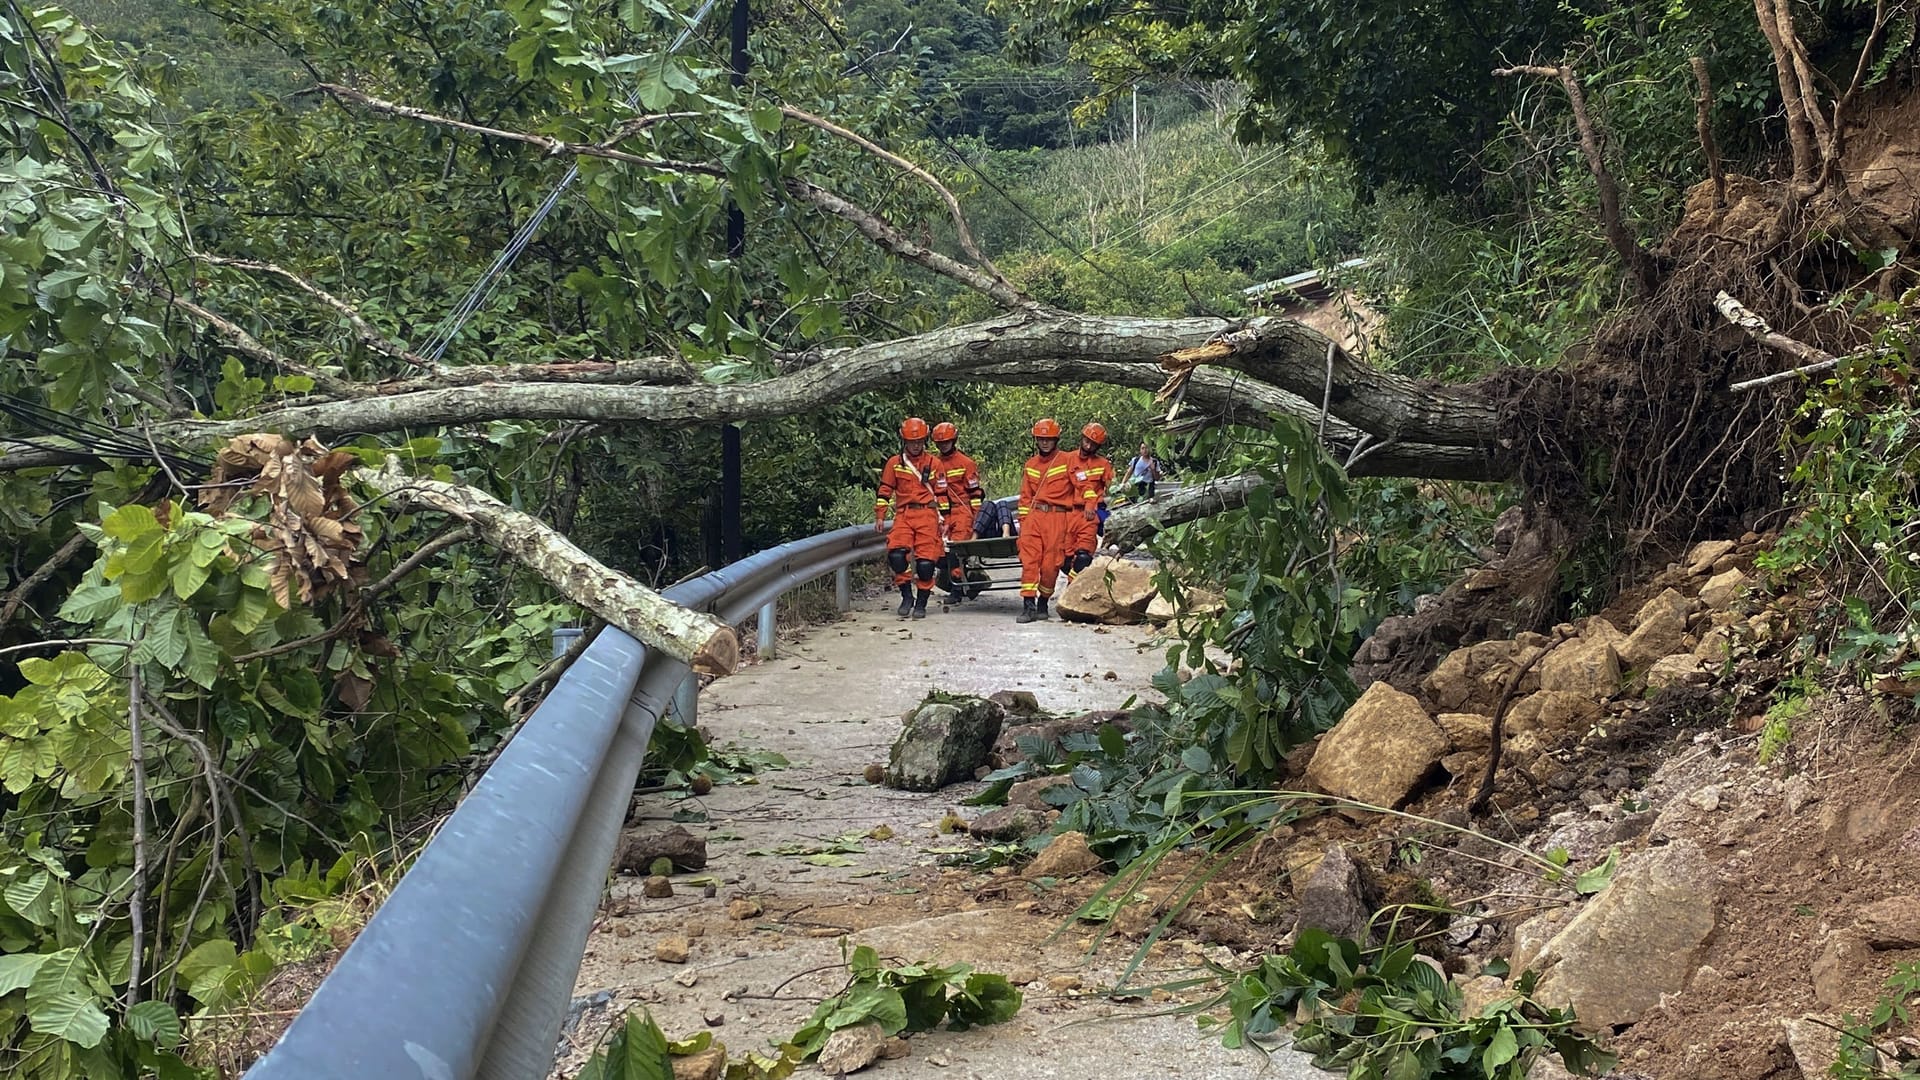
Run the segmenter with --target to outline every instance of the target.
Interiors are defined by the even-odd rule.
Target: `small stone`
[[[1461,986],[1461,1015],[1466,1018],[1478,1017],[1485,1007],[1509,996],[1510,992],[1504,980],[1494,976],[1482,976],[1465,981]]]
[[[1156,1003],[1163,1003],[1172,1001],[1175,997],[1171,992],[1162,987],[1154,987],[1150,993],[1150,1000]]]
[[[725,1014],[718,1012],[703,1012],[703,1021],[706,1026],[710,1028],[715,1028],[724,1026],[726,1019]]]
[[[1721,803],[1721,793],[1718,785],[1710,785],[1693,792],[1687,796],[1687,801],[1695,807],[1703,811],[1712,812],[1718,809]]]
[[[1341,844],[1328,846],[1304,888],[1300,891],[1297,929],[1315,928],[1336,936],[1363,941],[1370,936],[1368,926],[1373,911],[1367,900],[1359,866]]]
[[[1815,1001],[1822,1006],[1835,1009],[1845,1007],[1862,991],[1870,988],[1871,982],[1861,976],[1872,963],[1870,946],[1860,935],[1846,931],[1836,931],[1828,935],[1821,954],[1812,965],[1810,972]]]
[[[1011,807],[1025,807],[1038,812],[1054,808],[1044,798],[1044,792],[1060,786],[1073,787],[1073,780],[1067,775],[1050,775],[1023,781],[1012,785],[1007,794],[1007,805]]]
[[[863,775],[867,783],[874,785],[881,784],[885,777],[885,768],[876,763],[866,765]]]
[[[1078,975],[1064,974],[1060,974],[1046,977],[1045,984],[1048,990],[1058,994],[1079,989],[1083,986],[1083,980]]]
[[[697,774],[690,780],[689,789],[694,796],[703,796],[709,794],[714,786],[711,778],[704,774]]]
[[[1104,861],[1089,849],[1086,836],[1079,832],[1067,832],[1058,835],[1044,848],[1022,875],[1032,880],[1046,877],[1061,878],[1075,877],[1099,869]]]
[[[727,912],[729,919],[736,921],[745,921],[759,917],[763,912],[763,907],[757,900],[750,898],[738,898],[729,902]]]
[[[663,938],[656,942],[654,956],[657,961],[670,964],[685,964],[690,956],[690,942],[686,937],[676,935]]]
[[[1038,812],[1021,805],[1007,805],[984,813],[967,825],[967,832],[975,838],[1000,842],[1019,841],[1044,831],[1046,824],[1044,817]]]
[[[1449,736],[1455,750],[1482,750],[1490,747],[1492,718],[1484,715],[1469,713],[1442,713],[1434,718],[1438,726]]]
[[[929,1065],[941,1068],[949,1067],[951,1061],[943,1054],[936,1053],[930,1055],[925,1059]]]
[[[702,887],[702,896],[709,899],[714,898],[717,894],[717,886],[713,883],[709,882]]]
[[[671,1063],[673,1080],[719,1080],[726,1067],[726,1050],[722,1047],[714,1046],[697,1053],[673,1057]]]
[[[1788,815],[1797,815],[1806,806],[1818,799],[1818,795],[1813,789],[1813,784],[1805,774],[1796,773],[1785,781],[1784,788],[1785,809]]]
[[[1920,896],[1902,895],[1890,897],[1872,904],[1861,910],[1858,916],[1858,928],[1873,949],[1899,949],[1920,948]]]
[[[869,1022],[838,1029],[829,1036],[818,1057],[820,1071],[830,1076],[855,1072],[865,1068],[880,1057],[887,1038],[880,1022]]]
[[[1014,967],[1005,974],[1011,984],[1017,986],[1023,986],[1038,981],[1042,975],[1035,969],[1030,967]]]
[[[1688,573],[1695,576],[1701,576],[1707,574],[1718,560],[1732,552],[1737,545],[1732,541],[1726,540],[1711,540],[1698,543],[1690,551],[1685,561]]]
[[[691,988],[697,985],[699,981],[699,972],[689,969],[678,973],[673,977],[673,981],[684,987]]]
[[[643,886],[643,894],[646,898],[655,899],[672,897],[674,893],[672,882],[665,875],[657,874],[645,879]]]
[[[895,1060],[907,1058],[910,1053],[910,1045],[906,1039],[902,1037],[897,1036],[888,1039],[882,1044],[879,1057],[883,1060]]]

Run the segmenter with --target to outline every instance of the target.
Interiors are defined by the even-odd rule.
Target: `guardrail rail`
[[[684,665],[648,651],[628,635],[608,629],[579,656],[481,780],[451,815],[273,1049],[246,1074],[252,1080],[469,1080],[530,1080],[548,1075],[592,923],[652,730],[668,707],[691,724],[698,681]],[[884,536],[863,524],[791,542],[666,590],[668,599],[735,624],[758,610],[762,655],[772,654],[775,600],[797,586],[834,573],[840,609],[850,604],[849,566],[884,552]]]

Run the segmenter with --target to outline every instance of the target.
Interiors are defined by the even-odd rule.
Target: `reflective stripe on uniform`
[[[1039,470],[1029,467],[1024,469],[1025,474],[1032,477],[1038,478],[1042,475]]]

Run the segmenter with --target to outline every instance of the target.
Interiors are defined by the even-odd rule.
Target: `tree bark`
[[[738,662],[738,642],[731,628],[709,615],[685,609],[593,559],[566,538],[529,515],[514,510],[485,493],[469,487],[405,475],[400,471],[397,459],[389,458],[386,468],[363,476],[372,487],[394,498],[416,501],[472,524],[486,541],[514,557],[549,581],[560,592],[650,648],[657,649],[704,675],[723,676],[734,672]]]
[[[1248,472],[1216,479],[1146,501],[1113,510],[1106,523],[1103,545],[1123,553],[1139,547],[1161,529],[1240,508],[1245,505],[1248,493],[1264,481],[1257,473]]]

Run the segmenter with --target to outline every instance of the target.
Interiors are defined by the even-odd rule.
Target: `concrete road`
[[[576,1014],[556,1076],[571,1075],[614,1018],[633,1006],[646,1006],[672,1039],[708,1029],[735,1052],[766,1049],[802,1024],[818,1001],[844,986],[843,947],[866,942],[890,957],[967,963],[1023,982],[1027,1001],[1013,1022],[963,1033],[933,1032],[913,1037],[907,1058],[878,1062],[864,1073],[880,1080],[1123,1077],[1327,1077],[1296,1054],[1224,1050],[1176,1008],[1201,1004],[1204,991],[1152,994],[1153,985],[1197,974],[1203,958],[1230,959],[1219,948],[1169,942],[1128,983],[1136,991],[1120,1001],[1107,993],[1132,953],[1124,941],[1087,954],[1088,936],[1018,902],[1025,883],[1011,877],[1004,900],[982,906],[972,898],[980,876],[937,867],[939,855],[970,843],[938,830],[940,820],[979,784],[957,785],[926,796],[873,787],[861,777],[867,764],[884,761],[905,713],[931,689],[986,695],[1002,689],[1027,689],[1055,713],[1119,707],[1135,694],[1146,699],[1163,655],[1145,628],[1014,622],[1018,597],[992,593],[913,622],[893,616],[894,597],[861,599],[847,616],[782,643],[777,656],[707,688],[699,720],[718,746],[778,751],[793,763],[748,785],[723,785],[700,799],[647,798],[639,804],[648,828],[680,822],[709,840],[707,874],[681,875],[673,898],[645,899],[635,878],[618,878],[592,937],[576,990]],[[663,940],[684,937],[688,959],[676,965],[655,958]]]

